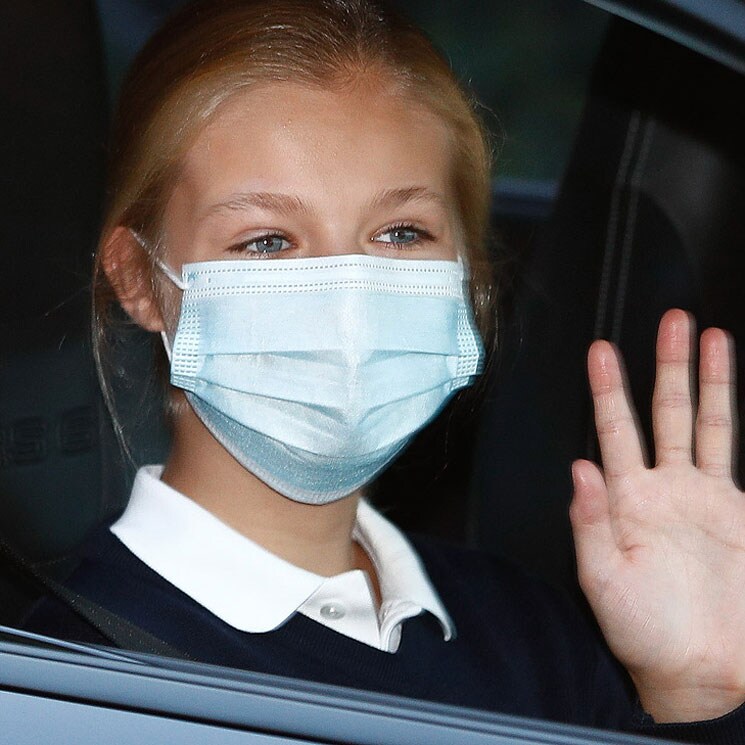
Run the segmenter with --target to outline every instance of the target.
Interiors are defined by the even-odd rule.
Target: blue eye
[[[388,229],[384,232],[379,234],[376,238],[379,242],[397,245],[404,245],[417,242],[421,238],[420,231],[410,227],[402,226]]]
[[[255,246],[255,251],[259,253],[276,253],[289,247],[290,245],[288,241],[279,235],[267,235],[245,244],[248,246]]]
[[[231,247],[229,250],[236,253],[245,252],[260,254],[274,254],[287,249],[291,247],[291,243],[281,235],[277,234],[268,234],[251,240],[244,241]]]

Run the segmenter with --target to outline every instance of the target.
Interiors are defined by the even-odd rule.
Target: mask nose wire
[[[187,285],[174,271],[169,265],[156,257],[154,260],[157,266],[170,281],[179,289],[183,291],[187,289]],[[160,332],[162,342],[170,364],[172,360],[172,350],[171,343],[165,330]],[[149,245],[137,231],[130,229],[131,234],[147,254],[151,256],[151,251]]]

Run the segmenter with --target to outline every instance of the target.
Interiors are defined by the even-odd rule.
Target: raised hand
[[[608,342],[596,341],[589,350],[588,367],[604,470],[588,460],[573,463],[574,496],[571,511],[580,582],[612,651],[629,671],[644,707],[658,722],[707,720],[726,713],[745,701],[745,496],[734,482],[735,388],[731,340],[721,329],[706,329],[700,340],[698,411],[692,393],[692,321],[684,311],[671,310],[661,319],[657,343],[657,371],[652,408],[656,463],[652,468],[647,464],[616,350]]]

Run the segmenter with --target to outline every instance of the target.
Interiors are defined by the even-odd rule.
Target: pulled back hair
[[[111,142],[108,189],[102,234],[94,265],[94,347],[104,392],[111,409],[111,396],[103,360],[116,303],[114,292],[103,271],[101,248],[118,225],[133,229],[158,251],[163,215],[187,150],[223,102],[237,94],[271,82],[291,82],[312,88],[335,89],[354,84],[360,75],[371,75],[385,83],[394,95],[406,96],[428,109],[444,123],[450,136],[453,187],[466,241],[464,252],[470,267],[471,297],[478,326],[487,340],[493,336],[493,286],[486,245],[490,190],[491,155],[487,134],[476,111],[476,106],[424,33],[377,0],[200,0],[181,9],[154,35],[136,59],[123,84]],[[141,266],[135,270],[153,276],[153,256],[143,253]]]

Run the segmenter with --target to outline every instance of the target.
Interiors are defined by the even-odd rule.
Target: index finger
[[[588,354],[588,372],[595,413],[595,420],[605,476],[611,479],[623,477],[631,471],[646,467],[641,437],[620,362],[620,355],[611,343],[599,339],[591,345]]]

